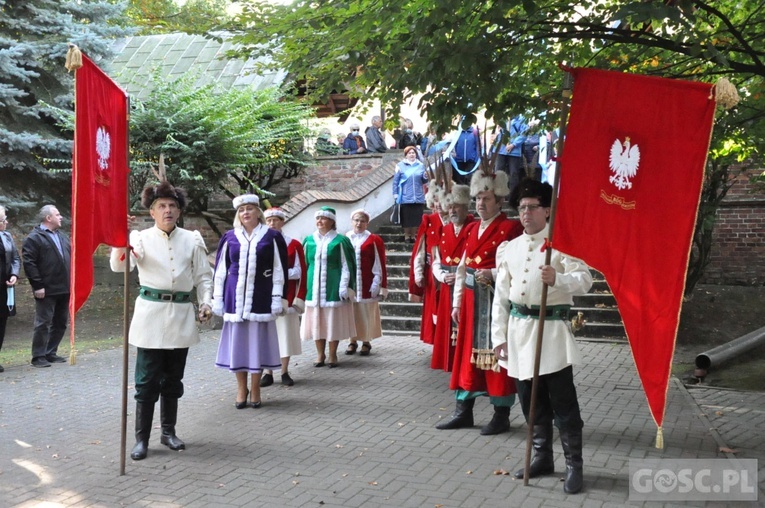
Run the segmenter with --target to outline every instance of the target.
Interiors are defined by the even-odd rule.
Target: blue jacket
[[[522,146],[525,139],[525,135],[528,128],[525,118],[521,115],[518,115],[511,120],[508,134],[506,126],[501,128],[502,139],[499,152],[500,155],[507,155],[515,157],[521,157],[522,153]],[[507,144],[513,144],[513,149],[509,154],[505,148]]]
[[[361,136],[355,136],[349,132],[343,143],[343,152],[346,154],[357,154],[358,148],[364,148],[366,151],[366,146],[364,140]]]
[[[411,165],[408,161],[404,160],[397,165],[393,180],[393,185],[392,190],[394,196],[399,196],[395,203],[406,204],[425,204],[425,195],[423,189],[423,184],[428,181],[424,165],[419,161],[414,161]]]
[[[458,162],[474,162],[479,158],[478,149],[478,129],[472,126],[468,129],[459,131],[458,138],[453,151],[453,157]]]

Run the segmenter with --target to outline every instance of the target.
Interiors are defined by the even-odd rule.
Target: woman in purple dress
[[[281,368],[277,333],[274,321],[286,308],[283,298],[287,279],[287,248],[282,234],[265,226],[257,195],[248,194],[234,198],[233,205],[236,210],[233,229],[224,234],[219,243],[214,274],[213,313],[223,316],[224,321],[215,366],[226,368],[235,373],[237,381],[236,409],[243,409],[249,406],[256,408],[261,407],[260,380],[263,369]],[[247,386],[247,373],[251,374],[250,390]]]

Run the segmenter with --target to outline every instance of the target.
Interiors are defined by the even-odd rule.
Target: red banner
[[[661,429],[690,251],[701,191],[715,108],[710,84],[674,80],[591,69],[574,69],[575,84],[566,139],[562,156],[558,206],[554,228],[554,244],[557,249],[582,259],[604,275],[616,299],[653,418]]]
[[[94,282],[93,267],[93,254],[101,243],[117,247],[126,247],[128,242],[127,230],[128,128],[128,99],[126,93],[117,85],[89,59],[83,55],[83,67],[75,71],[75,135],[73,165],[71,286],[70,314],[72,318],[89,297]]]

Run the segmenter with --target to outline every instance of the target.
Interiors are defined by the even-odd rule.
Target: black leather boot
[[[147,457],[148,449],[148,445],[152,426],[154,409],[154,403],[146,403],[136,402],[135,421],[135,432],[136,442],[130,454],[131,459],[136,460],[141,460]]]
[[[552,423],[534,426],[532,436],[532,444],[534,453],[529,466],[529,478],[533,478],[554,473],[554,462],[552,448],[552,440],[553,432]],[[514,477],[517,479],[523,479],[524,475],[524,469],[522,468],[515,473]]]
[[[564,482],[564,491],[569,494],[575,494],[581,491],[583,486],[583,469],[582,446],[582,432],[580,428],[577,430],[561,430],[560,433],[561,442],[563,447],[566,464],[566,474]]]
[[[469,399],[465,401],[457,401],[455,411],[449,421],[442,422],[436,425],[436,429],[444,430],[464,428],[468,428],[474,426],[473,408],[475,403],[475,399]]]
[[[511,408],[509,407],[494,406],[494,414],[491,421],[486,425],[481,428],[480,435],[494,435],[510,431],[509,413]]]
[[[185,443],[175,435],[175,427],[177,419],[178,399],[174,398],[161,397],[160,401],[161,409],[161,444],[168,446],[172,450],[185,450]]]

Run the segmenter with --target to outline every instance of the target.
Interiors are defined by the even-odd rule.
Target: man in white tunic
[[[138,267],[140,287],[129,332],[129,343],[137,347],[135,374],[136,403],[135,422],[136,443],[131,453],[132,460],[143,460],[147,455],[155,403],[160,398],[161,414],[161,443],[173,450],[184,450],[186,444],[175,435],[178,401],[183,394],[183,377],[189,347],[200,342],[191,298],[191,290],[196,286],[200,321],[206,321],[211,315],[212,270],[206,256],[206,247],[200,234],[180,228],[176,225],[186,201],[185,191],[164,181],[158,185],[144,188],[141,204],[148,208],[155,223],[154,227],[140,231],[130,231],[130,268]],[[112,249],[110,263],[113,271],[124,271],[126,259],[125,249]]]
[[[525,232],[519,237],[500,246],[497,251],[497,278],[492,313],[492,344],[500,364],[506,368],[509,376],[515,378],[524,416],[529,419],[536,341],[543,284],[549,285],[548,291],[533,433],[534,456],[530,466],[530,478],[554,473],[552,449],[553,419],[559,431],[566,462],[565,493],[576,493],[582,489],[582,421],[573,378],[572,364],[581,362],[567,319],[573,296],[587,293],[593,283],[589,269],[582,261],[553,250],[549,266],[544,263],[552,189],[549,184],[525,179],[511,197],[511,204],[518,209]],[[522,469],[514,475],[520,479],[524,473]]]

